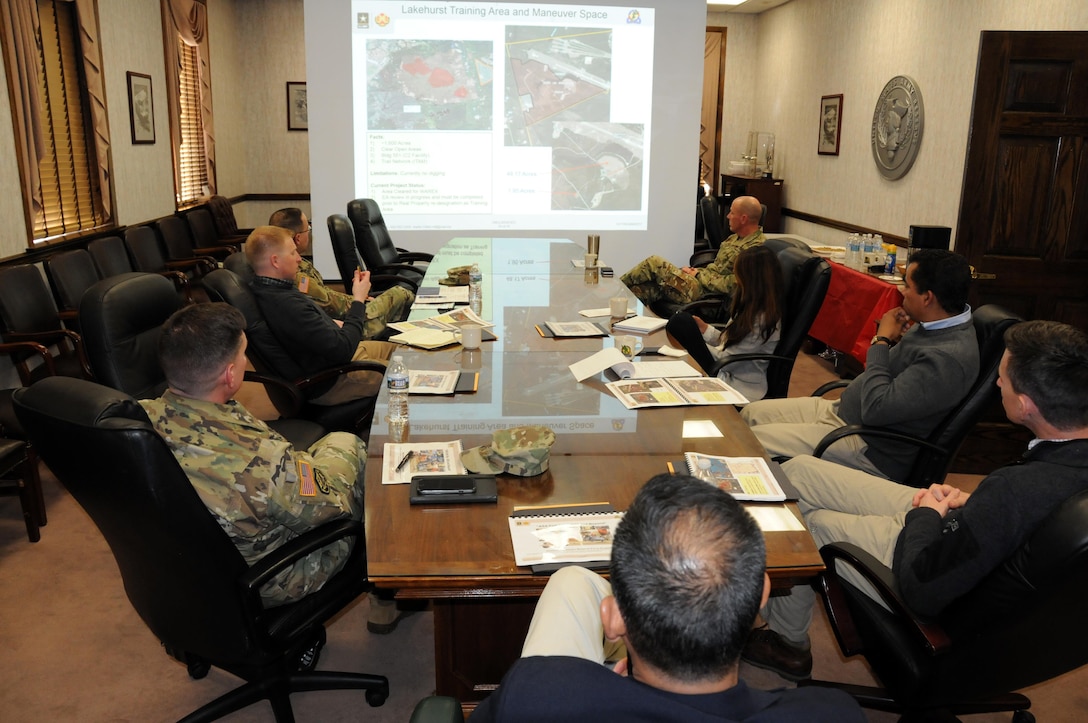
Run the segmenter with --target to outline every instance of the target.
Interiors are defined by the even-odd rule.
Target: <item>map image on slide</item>
[[[612,124],[610,114],[612,71],[612,32],[608,29],[528,26],[508,26],[506,30],[505,145],[552,148],[552,210],[637,210],[641,209],[644,141],[642,124]]]
[[[493,73],[493,44],[487,41],[430,40],[368,40],[366,45],[368,106],[367,117],[369,130],[488,130],[492,129]]]

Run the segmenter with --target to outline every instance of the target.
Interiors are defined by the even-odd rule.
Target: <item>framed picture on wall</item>
[[[287,131],[308,131],[307,87],[305,82],[287,82]]]
[[[843,94],[822,96],[820,107],[820,115],[818,153],[822,155],[839,155],[840,139],[842,117],[841,117],[843,98]]]
[[[127,71],[127,83],[131,133],[132,144],[154,144],[156,139],[153,107],[152,84],[150,75]]]

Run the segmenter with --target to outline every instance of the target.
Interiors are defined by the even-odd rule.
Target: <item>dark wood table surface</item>
[[[500,475],[498,504],[410,506],[408,485],[382,485],[380,459],[387,436],[385,392],[379,397],[366,472],[366,532],[369,576],[377,586],[397,590],[397,598],[435,601],[436,690],[471,705],[492,690],[518,655],[536,598],[548,579],[515,565],[507,520],[514,506],[603,501],[625,510],[642,484],[690,451],[737,456],[764,456],[762,448],[731,405],[627,410],[608,393],[600,376],[578,384],[567,366],[612,343],[612,338],[545,339],[533,327],[545,321],[576,321],[579,309],[608,307],[609,296],[626,295],[641,312],[641,307],[617,279],[603,279],[591,286],[569,260],[582,257],[583,248],[568,242],[525,239],[474,239],[452,244],[430,264],[433,278],[475,256],[485,262],[485,318],[494,322],[498,339],[471,353],[457,346],[432,352],[402,349],[409,369],[465,369],[479,372],[479,390],[471,395],[411,397],[410,442],[461,439],[465,449],[490,442],[493,429],[521,424],[545,424],[557,432],[548,471],[534,478]],[[808,530],[766,532],[769,576],[777,589],[807,583],[824,568]],[[709,424],[721,437],[684,437],[685,422]],[[663,331],[644,338],[650,348],[665,343]]]

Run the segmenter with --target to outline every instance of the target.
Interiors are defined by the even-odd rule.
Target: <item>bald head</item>
[[[287,229],[276,226],[261,226],[254,229],[246,240],[245,251],[248,262],[257,275],[283,279],[293,279],[298,266],[298,253],[294,243],[292,233]]]
[[[742,237],[754,233],[759,227],[760,218],[762,214],[762,208],[758,199],[752,196],[742,196],[733,200],[727,218],[730,230]]]

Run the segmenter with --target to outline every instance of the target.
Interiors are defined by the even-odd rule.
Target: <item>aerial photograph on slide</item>
[[[442,40],[368,40],[366,46],[367,60],[368,130],[488,130],[492,129],[493,75],[493,43],[485,41]]]
[[[637,210],[641,209],[644,143],[642,124],[611,123],[610,104],[612,59],[610,30],[584,27],[508,26],[506,30],[505,145],[552,148],[552,210]]]

